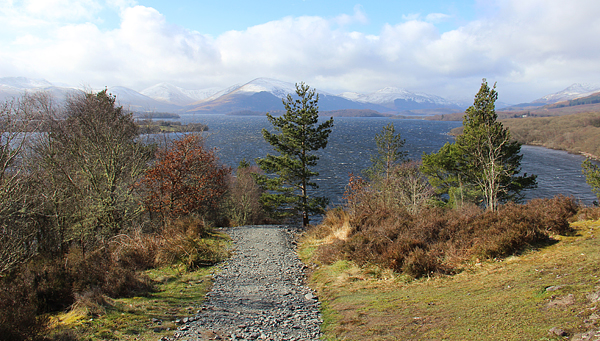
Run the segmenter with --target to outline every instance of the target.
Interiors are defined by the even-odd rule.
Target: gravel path
[[[213,288],[197,315],[184,323],[175,334],[175,340],[318,340],[320,335],[320,325],[322,321],[319,311],[319,302],[310,289],[304,285],[304,267],[295,254],[295,245],[294,236],[297,232],[293,227],[262,225],[260,226],[247,226],[223,229],[232,237],[235,244],[234,256],[223,264],[215,275]]]

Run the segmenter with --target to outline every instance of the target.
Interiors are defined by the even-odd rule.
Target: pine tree
[[[522,199],[521,190],[536,187],[536,175],[519,175],[522,156],[520,152],[521,144],[515,141],[511,141],[510,132],[497,119],[495,105],[498,95],[494,87],[490,89],[485,78],[472,106],[467,109],[463,122],[464,130],[462,134],[457,137],[455,144],[441,149],[440,153],[424,156],[424,171],[430,178],[433,183],[439,182],[444,183],[448,190],[448,194],[454,193],[464,199],[464,189],[476,188],[483,205],[489,210],[496,210],[501,202]]]
[[[597,197],[600,202],[600,167],[596,164],[592,163],[592,162],[588,157],[582,164],[582,173],[586,176],[586,180],[587,184],[591,187],[592,191]]]
[[[277,117],[267,114],[268,119],[277,133],[272,133],[264,128],[262,132],[265,139],[280,155],[273,155],[269,154],[264,158],[256,160],[259,166],[268,175],[258,176],[258,180],[262,187],[267,191],[261,199],[267,211],[278,217],[290,216],[296,213],[301,213],[303,226],[309,225],[309,215],[322,213],[329,200],[324,197],[309,197],[309,189],[319,187],[309,179],[320,174],[312,169],[316,165],[319,157],[312,152],[326,147],[333,123],[333,117],[318,125],[318,94],[304,83],[296,84],[296,99],[290,95],[282,101],[287,112],[281,117]]]

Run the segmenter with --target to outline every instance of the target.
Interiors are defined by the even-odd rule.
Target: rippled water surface
[[[370,156],[376,152],[374,137],[388,123],[394,123],[396,129],[406,141],[404,149],[412,159],[420,159],[423,153],[435,152],[446,143],[454,139],[446,134],[453,128],[460,126],[462,122],[449,122],[393,119],[385,118],[334,118],[334,127],[326,149],[318,152],[321,157],[317,170],[320,174],[316,181],[320,187],[317,194],[327,196],[331,199],[332,204],[339,204],[350,172],[359,173],[370,165]],[[581,171],[581,163],[585,157],[560,151],[546,149],[541,147],[522,146],[523,157],[522,168],[525,173],[538,175],[538,188],[527,192],[525,198],[550,197],[559,194],[571,195],[590,205],[596,198],[587,185]],[[249,161],[273,152],[271,148],[262,137],[261,132],[263,128],[272,129],[266,117],[242,117],[214,115],[182,117],[182,121],[207,123],[209,127],[208,145],[217,148],[221,161],[234,168],[244,158]]]

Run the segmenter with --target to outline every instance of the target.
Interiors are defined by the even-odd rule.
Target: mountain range
[[[261,114],[265,112],[276,112],[284,110],[281,99],[296,92],[294,84],[270,78],[258,78],[247,83],[234,85],[224,89],[212,88],[197,90],[188,90],[166,83],[160,83],[139,92],[125,87],[118,86],[108,87],[107,91],[116,96],[118,102],[133,111],[148,112],[170,112],[182,114],[234,114],[238,113],[249,114]],[[319,90],[319,110],[340,112],[350,110],[372,114],[375,111],[384,115],[409,114],[427,114],[428,110],[455,112],[463,110],[471,104],[451,101],[438,96],[422,93],[415,93],[399,88],[387,87],[369,94],[346,92],[336,95]],[[33,79],[22,77],[0,77],[0,101],[21,95],[26,92],[46,91],[59,100],[63,98],[69,93],[82,90],[74,87],[60,87],[42,79]],[[600,91],[600,87],[584,84],[573,84],[564,90],[543,97],[528,104],[534,106],[544,105],[585,96]]]

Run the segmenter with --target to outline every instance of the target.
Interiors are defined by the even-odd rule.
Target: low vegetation
[[[69,340],[77,337],[107,339],[110,333],[96,330],[114,319],[120,321],[106,330],[120,329],[132,321],[117,314],[127,315],[134,302],[124,307],[120,302],[158,298],[171,283],[162,283],[150,270],[159,268],[176,270],[183,279],[228,257],[227,239],[214,231],[214,226],[237,224],[240,216],[248,223],[265,221],[254,196],[241,203],[232,201],[230,195],[255,184],[253,176],[232,176],[230,169],[220,163],[213,150],[205,148],[202,137],[192,134],[167,142],[161,147],[144,140],[132,114],[115,105],[116,98],[103,91],[98,93],[78,94],[68,98],[64,107],[55,107],[50,98],[42,94],[28,96],[0,105],[0,215],[0,300],[0,340]],[[71,318],[80,322],[73,334],[67,327]],[[62,320],[57,331],[55,316],[66,314]],[[94,323],[82,322],[92,318]]]
[[[598,273],[600,220],[588,220],[571,224],[572,233],[562,236],[550,233],[551,240],[542,244],[528,245],[517,254],[506,258],[471,259],[462,266],[462,271],[454,275],[425,276],[419,280],[374,264],[359,265],[352,260],[340,260],[323,263],[317,261],[321,254],[317,241],[326,242],[324,226],[305,238],[300,251],[306,262],[312,265],[311,286],[316,289],[323,305],[324,322],[324,340],[443,340],[563,340],[567,338],[587,340],[583,335],[593,335],[600,327],[598,315]],[[341,236],[346,234],[347,227],[326,227]],[[596,210],[595,219],[599,217]]]
[[[324,307],[325,339],[335,340],[472,339],[520,340],[525,339],[558,339],[597,328],[597,279],[594,275],[598,259],[593,251],[598,245],[593,236],[600,221],[586,225],[570,224],[576,217],[598,219],[600,215],[598,208],[582,208],[571,198],[560,196],[550,199],[534,199],[525,204],[517,204],[520,190],[535,185],[535,176],[519,175],[520,164],[519,143],[510,142],[510,133],[498,120],[493,106],[498,94],[484,81],[473,106],[468,109],[464,121],[466,127],[455,144],[447,144],[439,152],[423,156],[423,164],[405,159],[400,151],[403,141],[389,125],[376,138],[379,154],[372,158],[373,166],[365,172],[368,178],[352,175],[345,194],[346,206],[328,211],[322,223],[305,232],[301,240],[300,257],[312,268],[311,283],[319,292]],[[577,264],[571,269],[570,257]]]
[[[193,271],[183,272],[173,267],[161,267],[143,272],[153,285],[153,291],[146,295],[115,299],[105,298],[100,306],[96,301],[80,301],[67,312],[61,313],[51,317],[50,322],[52,329],[49,333],[50,338],[62,340],[102,340],[106,339],[131,340],[156,340],[162,337],[170,337],[183,319],[193,317],[200,308],[206,294],[210,290],[212,278],[211,268],[201,268]]]
[[[384,204],[383,197],[363,201],[348,212],[340,209],[328,212],[322,224],[307,232],[307,239],[318,248],[311,261],[317,264],[330,265],[338,261],[351,261],[360,266],[374,265],[417,278],[438,274],[447,275],[461,272],[465,266],[478,260],[501,259],[521,252],[532,246],[551,243],[551,235],[568,235],[571,231],[568,220],[577,212],[577,206],[573,200],[565,197],[550,199],[536,199],[524,205],[506,204],[497,211],[486,211],[474,205],[456,209],[425,207],[413,213],[404,207],[396,207]]]

